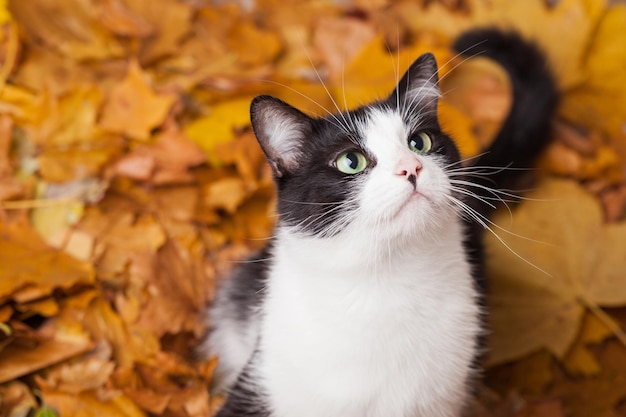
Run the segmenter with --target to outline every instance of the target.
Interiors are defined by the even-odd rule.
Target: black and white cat
[[[250,105],[254,132],[272,167],[278,192],[278,223],[272,243],[258,257],[240,266],[222,287],[210,312],[212,330],[204,346],[207,355],[219,355],[217,377],[221,388],[229,391],[218,417],[460,417],[471,391],[483,328],[481,313],[482,265],[480,234],[494,194],[490,187],[509,186],[520,171],[491,169],[491,175],[485,178],[470,175],[488,167],[529,166],[545,142],[556,101],[556,89],[539,51],[515,35],[490,30],[469,32],[456,41],[456,49],[497,59],[510,73],[514,90],[514,105],[504,127],[489,150],[479,158],[474,169],[463,168],[456,145],[441,129],[437,119],[438,84],[437,67],[432,54],[421,55],[410,67],[388,99],[325,118],[312,118],[276,98],[260,95]]]

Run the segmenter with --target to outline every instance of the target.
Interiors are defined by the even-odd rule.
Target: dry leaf
[[[599,22],[596,32],[589,45],[584,67],[585,81],[567,91],[563,99],[560,113],[568,120],[592,128],[599,129],[610,137],[617,138],[623,133],[626,122],[626,87],[623,82],[624,67],[623,63],[626,59],[626,52],[622,46],[626,40],[626,32],[623,28],[626,24],[626,5],[618,4],[612,6]]]
[[[442,48],[435,48],[431,45],[418,43],[397,52],[392,52],[387,49],[382,37],[376,37],[366,45],[352,61],[346,64],[344,82],[335,87],[331,91],[336,102],[340,108],[353,108],[380,99],[386,98],[395,86],[399,77],[418,56],[426,52],[434,53],[440,68],[440,78],[447,69],[444,64],[450,60],[450,51]]]
[[[206,152],[211,163],[220,164],[213,155],[213,150],[217,145],[231,142],[236,136],[235,129],[242,128],[250,124],[249,113],[250,102],[251,98],[241,98],[217,104],[210,108],[210,114],[193,122],[185,130],[185,135],[198,145]]]
[[[126,135],[134,139],[149,139],[150,131],[163,123],[168,111],[174,102],[174,98],[169,95],[155,93],[146,80],[145,74],[136,62],[132,61],[129,66],[128,73],[125,79],[113,88],[104,106],[100,126],[105,130]]]
[[[77,284],[87,285],[94,283],[94,271],[90,264],[78,261],[65,254],[46,245],[39,237],[27,224],[17,223],[0,223],[0,277],[0,300],[10,299],[18,290],[27,289],[32,289],[32,299],[49,294],[55,289],[60,288],[68,289]]]
[[[93,391],[82,392],[77,395],[49,389],[42,388],[42,397],[46,404],[58,411],[59,415],[66,417],[99,417],[103,416],[112,417],[145,417],[146,414],[126,396],[118,392],[113,392],[108,396],[104,397]]]
[[[488,298],[490,313],[489,363],[493,364],[515,359],[543,347],[550,349],[557,357],[562,358],[574,340],[586,308],[594,310],[599,306],[616,306],[626,303],[626,287],[623,283],[626,260],[622,250],[626,243],[626,224],[604,225],[600,206],[594,198],[573,182],[561,180],[546,180],[539,185],[536,191],[527,196],[532,200],[522,203],[512,214],[501,212],[494,221],[505,230],[495,230],[507,246],[489,233],[486,238],[490,291]]]
[[[4,348],[0,357],[0,382],[5,382],[31,373],[85,352],[93,346],[92,341],[79,322],[70,314],[62,314],[55,318],[48,320],[42,328],[38,330],[42,340],[33,347],[18,346],[14,343]],[[52,337],[47,336],[52,333]]]
[[[571,374],[595,375],[601,372],[601,367],[593,354],[589,349],[589,345],[593,344],[597,344],[613,334],[612,329],[596,316],[588,312],[585,316],[581,325],[580,331],[571,348],[564,357],[563,364]],[[613,322],[611,327],[619,326]]]
[[[593,378],[579,379],[566,379],[555,385],[549,390],[548,395],[555,396],[562,399],[567,405],[566,410],[568,416],[575,417],[603,416],[610,417],[616,417],[624,414],[617,411],[618,406],[623,403],[626,398],[626,369],[624,359],[626,352],[624,346],[616,342],[611,342],[597,356],[603,370],[599,376]]]
[[[48,0],[33,0],[26,2],[19,0],[9,0],[9,8],[16,21],[20,22],[28,37],[35,42],[41,42],[56,50],[71,59],[77,60],[100,59],[119,57],[124,52],[114,37],[109,34],[99,22],[90,1],[84,0],[56,0],[52,2]]]

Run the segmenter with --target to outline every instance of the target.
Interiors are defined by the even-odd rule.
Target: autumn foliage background
[[[489,351],[485,359],[484,382],[477,389],[474,416],[602,417],[626,415],[626,183],[626,5],[608,0],[492,0],[292,2],[264,0],[237,3],[194,0],[4,0],[0,8],[0,416],[209,416],[220,403],[208,393],[215,360],[194,358],[193,348],[208,326],[202,311],[233,264],[264,244],[272,229],[274,192],[269,171],[249,127],[248,103],[256,94],[273,94],[314,115],[358,105],[389,94],[399,73],[422,52],[433,51],[440,62],[444,99],[439,109],[444,127],[455,136],[465,157],[478,154],[493,137],[512,103],[507,72],[486,58],[460,59],[449,49],[454,36],[471,27],[496,26],[519,31],[544,49],[559,85],[561,100],[553,131],[553,141],[537,166],[536,181],[522,203],[499,213],[486,240],[489,254]]]

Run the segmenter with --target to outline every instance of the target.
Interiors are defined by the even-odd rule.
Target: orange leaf
[[[92,284],[94,280],[94,273],[92,265],[75,260],[69,256],[46,245],[34,230],[26,224],[20,223],[0,223],[0,277],[0,299],[6,300],[18,290],[25,288],[35,288],[40,295],[46,295],[56,288],[69,288],[77,284]]]
[[[104,106],[100,126],[104,129],[112,132],[121,133],[135,139],[148,139],[151,130],[161,125],[174,101],[172,96],[155,93],[148,83],[143,72],[137,63],[134,61],[130,63],[126,78],[113,88]]]

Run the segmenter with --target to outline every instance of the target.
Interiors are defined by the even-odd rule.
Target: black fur
[[[252,371],[248,365],[241,374],[228,396],[227,400],[215,417],[271,417],[271,412],[264,395],[263,395],[261,387],[257,386],[255,378],[251,376]],[[250,362],[254,363],[254,355]]]

